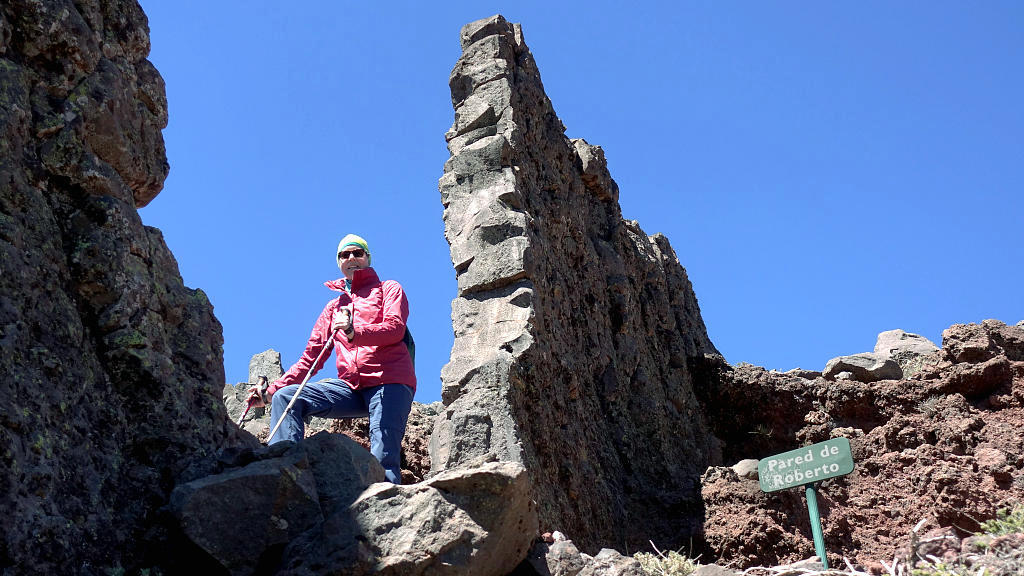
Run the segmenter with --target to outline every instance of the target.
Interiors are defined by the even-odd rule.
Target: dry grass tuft
[[[698,565],[696,559],[691,559],[677,551],[662,552],[651,542],[652,547],[656,553],[640,552],[632,555],[640,564],[645,573],[652,576],[688,576],[694,572]]]

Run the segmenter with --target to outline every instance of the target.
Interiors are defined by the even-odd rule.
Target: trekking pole
[[[259,376],[257,383],[257,393],[262,400],[265,395],[268,388],[268,384],[266,376]],[[246,416],[253,406],[253,396],[250,396],[247,401],[247,405],[245,410],[237,422],[237,426],[241,427],[242,424]]]
[[[268,436],[266,441],[269,443],[298,398],[302,390],[307,383],[313,372],[313,370],[319,363],[320,359],[326,351],[333,348],[333,339],[337,329],[332,329],[323,348],[308,370],[306,375],[275,425]]]

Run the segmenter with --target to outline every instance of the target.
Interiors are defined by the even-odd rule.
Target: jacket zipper
[[[351,383],[356,387],[359,387],[359,369],[358,356],[359,346],[356,344],[353,352],[353,363],[352,370],[353,374],[352,379],[355,381]],[[355,294],[351,289],[347,289],[350,298],[350,302],[348,306],[351,326],[354,331],[355,321]]]

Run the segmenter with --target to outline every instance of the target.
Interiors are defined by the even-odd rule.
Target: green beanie
[[[339,255],[346,246],[357,246],[366,251],[368,258],[368,263],[369,261],[370,251],[367,242],[360,236],[353,234],[347,234],[341,241],[338,246],[337,252]]]

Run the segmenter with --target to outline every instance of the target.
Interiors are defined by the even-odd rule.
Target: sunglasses
[[[349,257],[362,258],[367,253],[362,249],[355,249],[355,250],[340,252],[338,254],[338,259],[343,261],[348,259]]]

